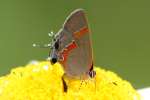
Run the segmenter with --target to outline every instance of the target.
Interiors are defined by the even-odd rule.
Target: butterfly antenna
[[[52,43],[42,45],[34,43],[33,44],[32,46],[34,47],[45,48],[52,48]],[[53,38],[55,35],[53,31],[52,31],[48,33],[48,36]]]
[[[54,33],[53,31],[52,31],[48,33],[48,36],[53,38],[55,34]]]
[[[35,43],[31,46],[35,47],[44,48],[52,48],[52,45],[50,44],[43,44],[45,45],[35,44]]]

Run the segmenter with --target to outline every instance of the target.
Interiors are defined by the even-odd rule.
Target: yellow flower
[[[107,71],[97,67],[95,67],[96,73],[96,75],[94,79],[82,80],[77,80],[73,79],[65,78],[65,80],[68,86],[68,91],[66,92],[63,91],[63,86],[61,78],[64,72],[63,71],[62,66],[58,63],[51,65],[49,61],[41,61],[43,62],[38,62],[26,65],[25,67],[23,66],[17,67],[19,68],[12,69],[10,74],[6,75],[7,76],[0,77],[0,100],[140,100],[139,94],[136,91],[131,85],[130,83],[122,79],[114,73],[110,71]]]

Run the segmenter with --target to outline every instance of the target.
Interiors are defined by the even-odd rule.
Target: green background
[[[47,34],[49,32],[53,30],[56,33],[62,25],[65,19],[74,9],[79,8],[84,8],[88,14],[89,23],[92,33],[93,46],[94,52],[94,61],[96,66],[102,66],[103,68],[111,70],[117,73],[122,77],[127,80],[128,80],[137,88],[145,87],[150,85],[150,79],[149,81],[150,71],[150,4],[149,0],[0,0],[0,75],[8,74],[12,67],[26,64],[32,60],[44,60],[48,55],[49,49],[45,49],[33,48],[32,45],[34,43],[41,43],[39,44],[49,43],[50,39]]]

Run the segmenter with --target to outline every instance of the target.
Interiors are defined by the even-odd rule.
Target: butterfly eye
[[[59,42],[58,41],[54,43],[56,44],[54,45],[56,50],[60,49],[59,48]]]
[[[54,41],[56,41],[55,37],[53,40]]]

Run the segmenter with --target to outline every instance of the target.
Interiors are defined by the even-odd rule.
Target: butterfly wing
[[[62,51],[63,61],[60,61],[62,64],[67,75],[71,77],[75,77],[80,78],[84,75],[91,69],[92,65],[93,61],[92,63],[93,58],[92,53],[91,39],[90,34],[90,29],[89,31],[87,20],[85,16],[84,10],[80,9],[76,10],[69,16],[65,22],[61,31],[63,34],[61,40],[62,38],[62,42],[66,40],[68,41],[68,45],[67,42],[65,44],[66,46]],[[68,39],[63,39],[64,37]]]

